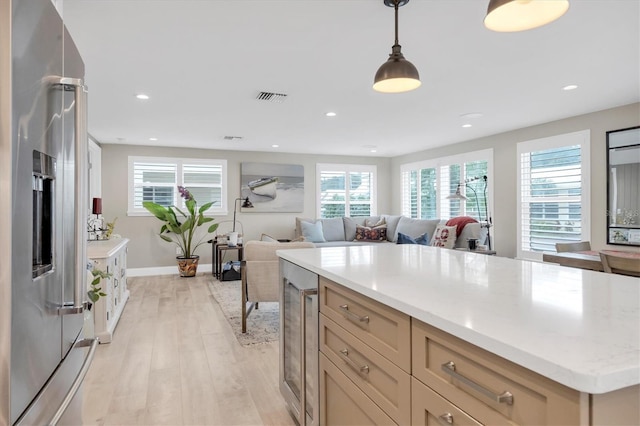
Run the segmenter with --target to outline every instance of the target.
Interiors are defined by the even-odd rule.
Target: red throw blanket
[[[471,217],[467,216],[458,216],[460,217],[455,217],[448,220],[446,223],[447,226],[452,226],[457,225],[456,233],[457,235],[455,236],[459,237],[467,223],[475,223],[479,222],[475,219]]]

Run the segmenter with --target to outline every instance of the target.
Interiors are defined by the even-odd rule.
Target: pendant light
[[[377,70],[374,80],[373,89],[379,92],[388,93],[397,93],[406,92],[418,88],[421,84],[418,71],[412,63],[406,60],[401,52],[401,47],[398,41],[398,8],[407,4],[410,0],[383,0],[385,5],[395,9],[395,42],[388,60]]]
[[[527,30],[542,26],[555,20],[562,16],[569,8],[569,0],[490,0],[488,7],[487,14],[484,21],[486,27],[491,30],[499,32],[514,32]]]

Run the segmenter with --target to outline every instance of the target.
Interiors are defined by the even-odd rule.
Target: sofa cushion
[[[345,234],[345,241],[353,241],[355,238],[356,229],[356,225],[364,226],[365,221],[373,221],[378,222],[380,218],[379,216],[370,216],[368,217],[364,216],[359,217],[343,217],[344,230]]]
[[[326,241],[345,241],[345,237],[344,226],[342,217],[338,217],[334,218],[326,219],[321,219],[323,232],[324,237]]]
[[[431,246],[453,249],[456,241],[456,226],[437,225],[434,235],[431,242]]]
[[[386,225],[381,225],[374,227],[368,227],[356,225],[356,231],[355,240],[360,241],[379,242],[387,240],[387,229]]]
[[[415,239],[411,237],[401,233],[397,233],[397,244],[410,244],[429,245],[429,238],[427,234],[426,233],[422,235]]]
[[[315,242],[325,242],[326,240],[323,234],[322,222],[318,221],[314,223],[303,221],[302,220],[301,225],[302,234],[306,241]]]
[[[440,223],[440,219],[413,219],[403,216],[399,221],[395,233],[402,233],[415,239],[425,233],[429,235],[434,235],[435,228]],[[393,241],[397,241],[397,235],[393,237]]]
[[[399,222],[402,217],[401,215],[381,215],[381,218],[384,218],[387,224],[387,237],[388,241],[396,242],[397,236],[397,227]]]

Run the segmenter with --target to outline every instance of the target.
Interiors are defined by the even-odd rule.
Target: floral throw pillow
[[[382,241],[386,241],[387,235],[387,229],[386,225],[373,228],[357,225],[356,226],[356,230],[355,241],[375,241],[377,242]]]
[[[456,239],[456,230],[457,226],[438,225],[436,228],[433,239],[431,243],[432,246],[452,249],[454,247]]]

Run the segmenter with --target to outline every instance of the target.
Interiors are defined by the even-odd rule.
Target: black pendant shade
[[[418,71],[412,63],[405,59],[401,51],[401,47],[398,42],[398,8],[406,4],[410,0],[384,0],[384,4],[395,8],[395,43],[392,47],[392,52],[386,62],[380,66],[375,75],[373,89],[379,92],[386,93],[399,93],[417,89],[421,84]]]

